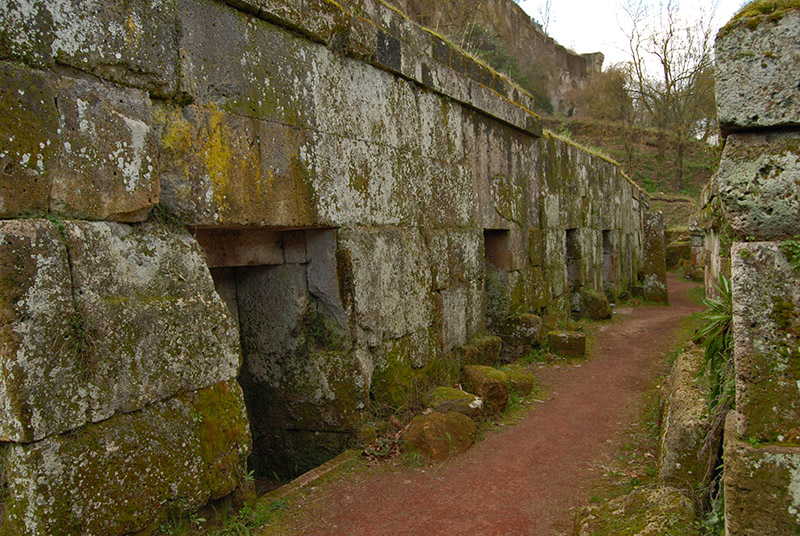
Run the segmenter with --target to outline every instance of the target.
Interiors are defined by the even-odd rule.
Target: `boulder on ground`
[[[505,344],[512,346],[519,346],[530,347],[534,345],[538,345],[541,339],[542,324],[542,320],[538,315],[526,313],[527,314],[517,314],[508,316],[494,328],[498,333]]]
[[[444,461],[450,457],[463,453],[472,445],[477,426],[470,418],[460,413],[452,412],[442,413],[434,412],[429,414],[415,417],[401,437],[405,451],[410,448],[435,461]]]
[[[428,397],[428,404],[434,411],[442,413],[453,412],[460,413],[474,419],[479,419],[483,417],[484,407],[482,399],[475,395],[471,394],[459,389],[448,387],[436,387],[429,392]]]
[[[572,331],[552,331],[548,333],[548,341],[551,352],[562,356],[571,357],[583,357],[585,354],[585,334]]]
[[[469,365],[464,368],[461,378],[461,381],[465,389],[481,397],[484,401],[487,413],[492,414],[498,414],[504,410],[508,401],[508,379],[505,373],[497,369],[486,366]]]
[[[533,373],[525,367],[518,365],[506,365],[501,370],[507,377],[509,390],[521,393],[521,394],[526,395],[532,391],[535,381]]]
[[[594,320],[609,319],[612,315],[611,307],[608,300],[604,293],[603,293],[590,288],[585,290],[583,297],[585,315]]]

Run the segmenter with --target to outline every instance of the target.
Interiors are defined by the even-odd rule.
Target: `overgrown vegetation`
[[[732,290],[730,280],[724,276],[720,276],[718,287],[719,297],[704,300],[705,310],[698,314],[700,325],[695,335],[695,340],[701,344],[704,349],[704,370],[708,374],[709,386],[708,400],[710,428],[705,441],[704,450],[717,449],[719,440],[723,432],[726,413],[734,407],[735,397],[734,369],[732,356],[733,346],[733,331]],[[713,534],[724,534],[722,470],[721,461],[709,492],[708,502],[712,506],[706,520],[708,531]]]

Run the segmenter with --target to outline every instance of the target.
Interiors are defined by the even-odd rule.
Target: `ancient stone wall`
[[[731,251],[734,318],[734,355],[736,374],[736,409],[728,420],[725,441],[725,504],[727,535],[795,534],[800,523],[800,447],[800,400],[798,396],[800,348],[800,174],[800,98],[796,76],[800,55],[797,37],[800,27],[800,10],[757,3],[752,16],[740,16],[721,31],[717,39],[717,87],[719,120],[727,137],[719,174],[719,198],[736,239]]]
[[[0,260],[3,320],[0,383],[3,534],[122,534],[146,529],[171,510],[188,510],[225,495],[243,482],[253,434],[250,468],[289,477],[329,458],[347,445],[370,403],[403,404],[403,388],[511,316],[562,314],[579,305],[582,292],[603,291],[612,298],[630,289],[639,272],[646,196],[612,163],[542,131],[527,94],[381,3],[259,0],[134,0],[124,3],[31,1],[0,4],[0,140]]]
[[[570,91],[584,86],[590,75],[601,71],[604,57],[600,52],[580,54],[566,48],[547,35],[539,24],[533,21],[513,0],[391,0],[396,5],[414,21],[439,33],[450,36],[458,46],[468,41],[472,32],[484,30],[494,37],[517,61],[522,74],[548,86],[544,89],[554,110],[567,114],[572,105],[568,98]]]

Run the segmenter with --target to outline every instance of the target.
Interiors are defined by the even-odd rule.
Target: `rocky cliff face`
[[[602,53],[579,54],[567,49],[545,34],[540,25],[533,20],[515,3],[509,0],[391,0],[394,4],[410,18],[419,24],[447,36],[457,45],[470,51],[474,42],[483,36],[476,36],[476,32],[485,32],[519,62],[519,73],[525,77],[530,84],[529,90],[536,96],[546,96],[554,110],[566,112],[571,108],[566,96],[569,90],[583,86],[588,76],[601,70],[604,58]]]

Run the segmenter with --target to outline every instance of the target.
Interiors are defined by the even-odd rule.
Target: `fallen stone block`
[[[500,351],[503,343],[501,338],[497,336],[485,336],[473,339],[467,344],[458,349],[461,362],[465,364],[471,364],[490,365],[499,362]]]
[[[535,382],[535,378],[533,372],[523,366],[511,364],[503,366],[500,370],[506,375],[508,382],[509,390],[517,392],[523,395],[529,395],[533,389]]]
[[[538,316],[533,314],[510,315],[497,325],[493,325],[493,329],[495,329],[505,344],[511,346],[519,346],[529,349],[541,342],[542,319]]]
[[[434,412],[427,415],[415,417],[401,438],[405,451],[410,448],[435,461],[443,461],[453,456],[463,453],[472,445],[477,426],[470,418],[460,413],[453,412],[443,413]]]
[[[548,333],[548,341],[551,352],[560,355],[567,357],[583,357],[587,348],[585,347],[586,341],[585,334],[572,331],[552,331]]]
[[[461,382],[467,392],[474,393],[481,397],[484,401],[487,413],[494,414],[500,414],[505,408],[508,401],[508,393],[509,389],[507,376],[499,370],[488,366],[472,365],[466,365],[462,371]]]
[[[428,395],[428,406],[435,411],[441,413],[456,412],[467,416],[477,421],[483,417],[484,409],[483,400],[479,397],[459,389],[448,387],[435,387]]]
[[[583,311],[586,316],[593,320],[598,320],[611,318],[612,314],[610,303],[604,293],[603,293],[590,288],[584,291],[583,296]]]

